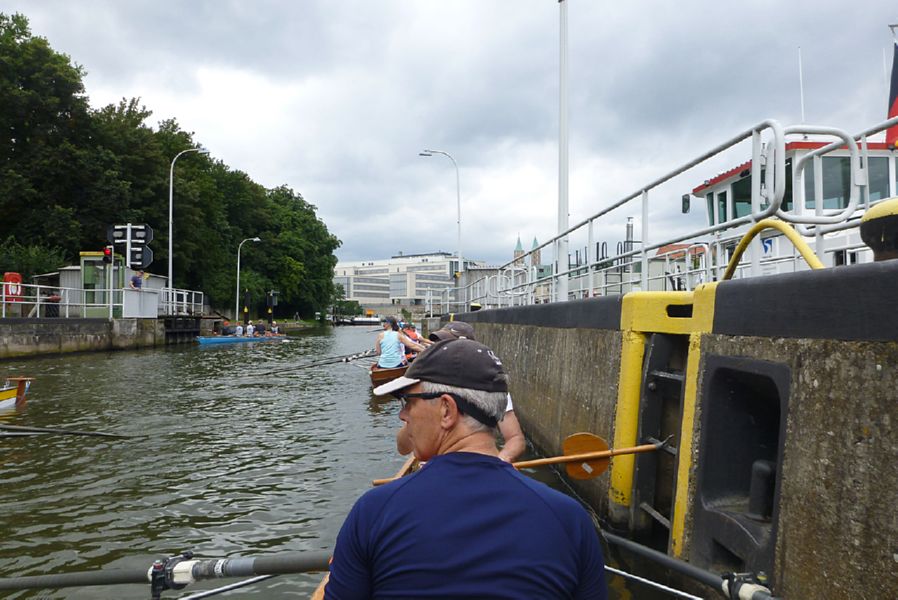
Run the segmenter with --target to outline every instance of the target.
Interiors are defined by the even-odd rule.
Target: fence
[[[498,267],[494,273],[469,282],[461,291],[456,306],[466,306],[474,302],[490,307],[540,303],[645,290],[690,290],[704,282],[721,279],[734,248],[749,224],[771,217],[793,224],[800,235],[813,239],[816,253],[821,256],[835,252],[863,248],[859,242],[842,242],[837,246],[827,248],[825,234],[858,228],[863,210],[873,205],[867,183],[868,137],[898,124],[898,118],[891,118],[854,136],[835,128],[804,125],[784,127],[774,120],[766,120],[648,183],[520,257]],[[666,183],[751,139],[751,213],[664,239],[655,233],[666,228],[663,223],[650,223],[650,195]],[[849,199],[845,208],[825,210],[819,158],[837,149],[848,150],[850,169]],[[606,243],[596,244],[595,228],[601,219],[619,208],[633,207],[639,203],[641,239],[629,239],[619,244],[615,255],[608,255]],[[762,257],[761,237],[751,241],[746,257],[735,266],[735,277],[757,276],[769,272],[804,268],[795,252]],[[792,168],[792,180],[786,180],[786,141],[788,136],[805,136],[809,133],[831,137],[837,140],[797,158]],[[552,246],[556,258],[550,273],[540,277],[537,266],[527,264],[534,254]],[[815,164],[814,213],[805,210],[804,173],[809,164]],[[568,238],[576,234],[587,238],[582,263],[579,254],[573,264],[567,252]],[[687,245],[666,254],[651,256],[651,252],[680,242]],[[787,183],[791,184],[793,209],[785,210],[783,204]],[[567,260],[567,268],[560,268],[559,255]],[[889,184],[894,195],[896,183],[894,174]],[[452,306],[447,297],[445,306]]]
[[[126,289],[67,288],[63,287],[29,284],[20,284],[21,295],[7,295],[7,286],[0,286],[0,318],[122,318],[154,318],[158,316],[202,316],[204,312],[204,296],[202,292],[168,288],[137,291]]]

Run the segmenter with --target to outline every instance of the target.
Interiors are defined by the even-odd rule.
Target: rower
[[[397,319],[393,317],[386,317],[383,322],[383,331],[379,335],[375,344],[375,354],[380,356],[377,363],[377,368],[385,369],[398,367],[404,364],[405,359],[402,345],[419,352],[424,350],[424,346],[413,341],[400,331]]]
[[[391,394],[403,403],[399,415],[410,431],[416,457],[428,464],[413,474],[368,491],[355,503],[338,535],[324,598],[487,598],[607,598],[602,551],[594,524],[579,502],[518,472],[512,465],[498,459],[494,431],[505,412],[508,379],[499,360],[490,348],[472,340],[460,338],[438,342],[416,359],[405,375],[373,390],[378,395]]]
[[[513,462],[524,452],[526,445],[525,438],[515,412],[510,393],[507,397],[505,417],[499,422],[499,427],[504,443],[499,453],[499,458],[508,462]],[[430,341],[437,342],[442,340],[463,338],[473,340],[475,339],[473,326],[466,322],[460,321],[453,321],[448,323],[442,328],[430,334]],[[402,456],[408,454],[412,450],[406,427],[401,427],[397,433],[397,449]]]
[[[424,340],[422,336],[417,332],[416,327],[413,323],[409,322],[402,327],[403,333],[410,339],[423,346],[428,346],[431,342]],[[406,347],[405,357],[407,362],[412,362],[418,353],[412,349]]]

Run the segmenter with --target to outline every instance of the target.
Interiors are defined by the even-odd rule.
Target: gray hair
[[[507,392],[492,392],[421,381],[422,391],[428,393],[439,393],[456,394],[482,410],[488,415],[500,422],[504,417],[507,404]],[[495,433],[495,429],[469,415],[465,414],[462,419],[473,432],[482,431]]]

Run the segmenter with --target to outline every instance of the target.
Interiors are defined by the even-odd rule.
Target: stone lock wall
[[[562,454],[561,444],[566,437],[576,432],[590,432],[603,438],[610,444],[612,439],[620,360],[621,335],[619,331],[573,328],[557,329],[536,326],[477,323],[476,332],[479,340],[497,351],[510,377],[510,388],[517,415],[530,440],[546,455]],[[604,509],[607,502],[608,476],[575,483],[575,489],[593,506]]]
[[[60,354],[74,352],[131,349],[161,345],[165,343],[164,327],[162,322],[152,319],[116,319],[112,321],[105,319],[61,319],[46,318],[42,319],[0,319],[0,359],[45,354]]]

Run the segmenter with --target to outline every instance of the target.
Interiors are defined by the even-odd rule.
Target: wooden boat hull
[[[236,343],[263,342],[279,341],[283,341],[288,337],[284,335],[274,335],[272,336],[249,337],[243,336],[197,336],[195,340],[202,345],[219,344]]]
[[[397,472],[394,478],[399,478],[409,474],[417,469],[419,463],[416,458],[412,454]],[[323,578],[319,585],[313,593],[310,600],[323,600],[325,588],[329,580],[329,572]]]
[[[377,365],[372,365],[370,372],[370,376],[373,388],[393,380],[404,375],[408,367],[409,366],[400,366],[400,367],[384,369],[375,367]]]

